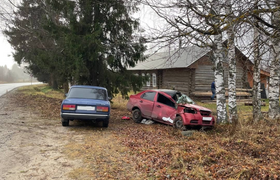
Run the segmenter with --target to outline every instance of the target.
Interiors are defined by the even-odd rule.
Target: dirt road
[[[68,139],[71,138],[71,132],[61,126],[57,120],[50,120],[43,119],[34,112],[27,110],[28,108],[24,107],[13,100],[14,91],[0,97],[0,153],[1,151],[0,160],[0,180],[14,180],[21,179],[19,180],[44,179],[69,179],[67,173],[74,168],[79,166],[81,164],[76,160],[70,160],[65,157],[63,153],[64,149],[64,145],[68,143]]]
[[[0,180],[42,180],[57,179],[61,180],[68,179],[90,180],[95,179],[105,180],[110,179],[145,179],[142,173],[135,170],[138,167],[135,160],[136,156],[132,155],[128,148],[122,144],[122,135],[121,131],[129,125],[133,127],[134,123],[127,121],[121,121],[120,117],[128,113],[117,111],[112,111],[109,128],[102,128],[102,126],[88,122],[70,122],[70,127],[62,127],[59,117],[60,107],[61,100],[44,96],[31,94],[27,95],[17,90],[13,90],[0,98]]]

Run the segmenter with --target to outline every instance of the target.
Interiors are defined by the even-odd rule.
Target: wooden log
[[[245,102],[244,105],[247,106],[253,106],[253,102]],[[261,102],[261,106],[266,106],[266,103],[265,102]]]
[[[207,91],[209,92],[196,91],[194,92],[192,92],[193,97],[194,96],[201,97],[207,97],[205,96],[211,97],[212,93],[213,92]],[[252,94],[247,92],[236,92],[236,96],[244,96],[248,97],[252,96]],[[228,96],[228,92],[226,92],[226,96]]]

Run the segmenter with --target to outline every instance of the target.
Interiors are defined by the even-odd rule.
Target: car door
[[[162,93],[158,93],[156,101],[154,104],[154,108],[152,113],[152,117],[153,119],[166,124],[173,124],[173,122],[176,116],[176,111],[177,111],[175,107],[175,102],[163,94]]]
[[[139,102],[141,113],[142,111],[142,116],[146,118],[150,118],[152,114],[152,112],[154,105],[154,101],[156,93],[157,92],[152,91],[148,91],[141,95],[141,97]]]

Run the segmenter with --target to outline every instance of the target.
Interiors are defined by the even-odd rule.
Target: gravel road
[[[14,90],[8,93],[0,97],[0,153],[1,151],[0,160],[0,180],[14,180],[21,179],[19,180],[60,179],[58,180],[69,179],[67,175],[70,171],[80,165],[81,162],[74,162],[74,160],[70,160],[63,155],[64,145],[68,143],[73,136],[70,130],[63,128],[59,120],[49,120],[43,119],[34,112],[29,111],[24,107],[20,107],[13,99]]]

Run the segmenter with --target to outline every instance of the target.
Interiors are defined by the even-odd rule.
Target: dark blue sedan
[[[103,127],[108,127],[110,115],[110,102],[108,96],[107,89],[102,87],[92,86],[79,85],[75,85],[70,88],[68,95],[66,93],[66,99],[62,101],[61,108],[61,116],[62,126],[69,126],[69,120],[81,120],[102,121],[103,123]]]

